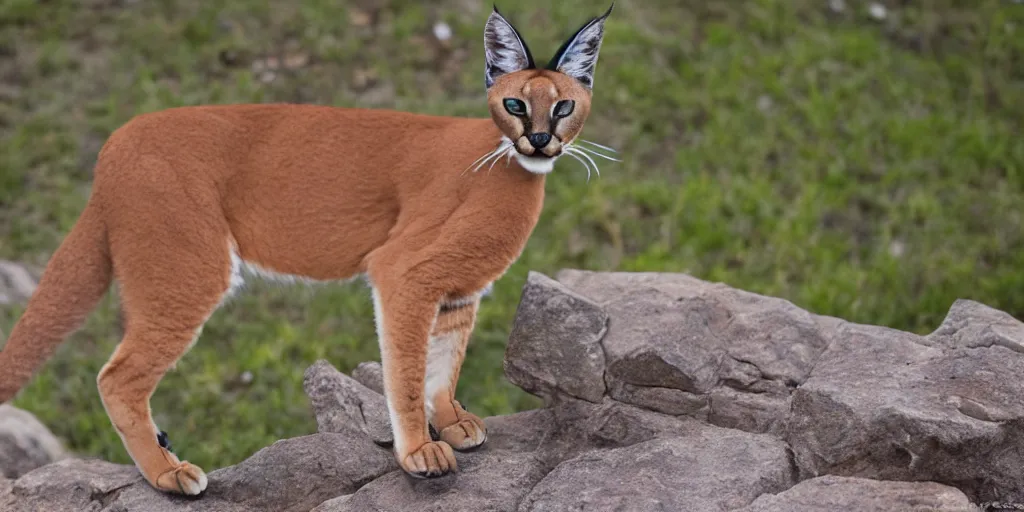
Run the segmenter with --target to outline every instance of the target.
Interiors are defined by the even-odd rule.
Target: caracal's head
[[[515,156],[522,167],[531,172],[545,174],[552,171],[555,159],[564,154],[586,154],[573,146],[590,112],[594,75],[604,31],[604,24],[612,9],[588,22],[567,40],[543,70],[536,66],[527,44],[515,28],[495,8],[487,22],[485,30],[485,77],[491,116],[506,138],[504,148],[508,155]]]

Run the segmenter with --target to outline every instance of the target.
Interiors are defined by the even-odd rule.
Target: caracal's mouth
[[[532,173],[539,174],[547,174],[553,171],[555,161],[562,153],[552,156],[548,156],[538,151],[533,155],[525,155],[517,151],[515,157],[518,163],[526,170]]]

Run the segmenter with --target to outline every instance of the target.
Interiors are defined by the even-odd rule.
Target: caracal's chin
[[[526,170],[532,173],[539,174],[547,174],[553,171],[555,161],[560,155],[553,157],[539,157],[529,156],[517,153],[515,157],[518,163]]]

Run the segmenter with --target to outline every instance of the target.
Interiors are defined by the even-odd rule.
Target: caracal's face
[[[495,82],[488,92],[488,103],[492,118],[501,131],[515,145],[516,157],[527,170],[545,169],[550,173],[555,158],[561,156],[565,145],[572,143],[580,133],[590,110],[591,93],[575,79],[558,72],[547,70],[524,70],[501,76]]]
[[[489,107],[492,118],[505,137],[512,153],[523,168],[533,173],[544,174],[552,171],[556,159],[572,148],[573,143],[579,135],[590,112],[594,72],[602,40],[605,20],[611,11],[591,20],[566,41],[545,69],[538,69],[525,42],[513,26],[495,9],[488,20],[485,30],[486,81]]]

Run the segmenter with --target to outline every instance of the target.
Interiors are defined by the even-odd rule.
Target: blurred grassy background
[[[485,303],[461,379],[460,396],[478,414],[504,413],[537,405],[536,400],[508,384],[500,371],[504,344],[527,270],[554,272],[560,268],[681,271],[757,292],[784,297],[814,312],[924,333],[934,329],[957,297],[974,298],[1024,318],[1024,137],[1024,6],[1008,0],[878,2],[820,0],[620,0],[609,23],[596,78],[595,109],[584,136],[622,150],[626,162],[603,166],[603,176],[586,184],[584,169],[567,159],[549,179],[546,211],[525,253]],[[392,108],[437,114],[485,116],[481,40],[489,3],[473,1],[353,0],[261,1],[0,0],[0,257],[42,267],[86,202],[95,155],[110,132],[136,114],[179,105],[281,101]],[[320,357],[346,370],[378,356],[368,293],[358,285],[309,288],[260,285],[214,315],[198,344],[163,382],[152,401],[156,420],[183,456],[209,469],[237,462],[275,440],[316,430],[301,385],[303,369]],[[15,403],[35,413],[75,450],[121,462],[130,462],[101,405],[93,379],[120,337],[117,301],[113,293]],[[582,22],[606,9],[605,3],[520,0],[501,4],[542,61]],[[0,330],[9,333],[20,309],[0,309]],[[452,29],[450,41],[438,41],[433,26],[442,21]]]

